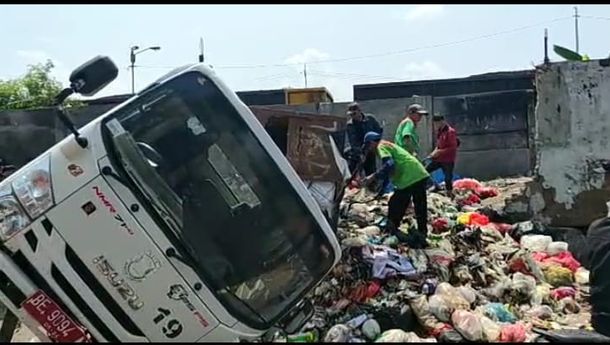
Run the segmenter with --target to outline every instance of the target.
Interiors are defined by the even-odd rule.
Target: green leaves
[[[33,65],[29,65],[26,73],[23,77],[4,81],[0,79],[0,110],[23,109],[37,108],[51,106],[55,97],[62,89],[62,84],[49,74],[55,65],[49,60],[47,62]]]
[[[581,55],[575,52],[564,47],[559,46],[554,44],[553,48],[554,52],[558,55],[569,61],[589,61],[590,59],[586,54],[581,56]]]

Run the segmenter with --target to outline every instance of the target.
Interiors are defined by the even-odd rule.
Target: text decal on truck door
[[[93,190],[98,198],[103,204],[103,205],[107,207],[109,212],[114,215],[114,219],[118,222],[120,226],[126,230],[130,235],[134,235],[133,231],[126,223],[122,217],[117,211],[110,201],[106,197],[106,195],[102,192],[98,186],[93,186]]]

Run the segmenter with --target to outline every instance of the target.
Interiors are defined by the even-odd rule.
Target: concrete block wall
[[[587,226],[592,220],[607,215],[606,202],[610,201],[610,174],[604,167],[604,163],[610,159],[610,61],[606,59],[587,62],[569,62],[557,63],[538,69],[536,83],[538,98],[535,117],[536,178],[540,185],[539,193],[543,196],[544,204],[539,206],[542,218],[547,222],[567,226]]]

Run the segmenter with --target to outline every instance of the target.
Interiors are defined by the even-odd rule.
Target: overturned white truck
[[[340,260],[340,247],[328,221],[297,174],[252,113],[204,64],[189,65],[172,71],[124,103],[77,130],[61,107],[61,102],[73,92],[90,96],[113,80],[118,72],[111,60],[98,56],[74,71],[70,78],[71,86],[57,97],[58,116],[73,133],[0,183],[0,301],[43,341],[148,342],[188,342],[248,340],[259,336],[273,326],[283,327],[289,332],[298,328],[312,311],[303,298]]]

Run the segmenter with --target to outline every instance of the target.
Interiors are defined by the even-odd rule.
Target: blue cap
[[[367,132],[364,137],[364,144],[368,144],[368,143],[381,140],[381,136],[379,133],[371,131],[372,132]]]

